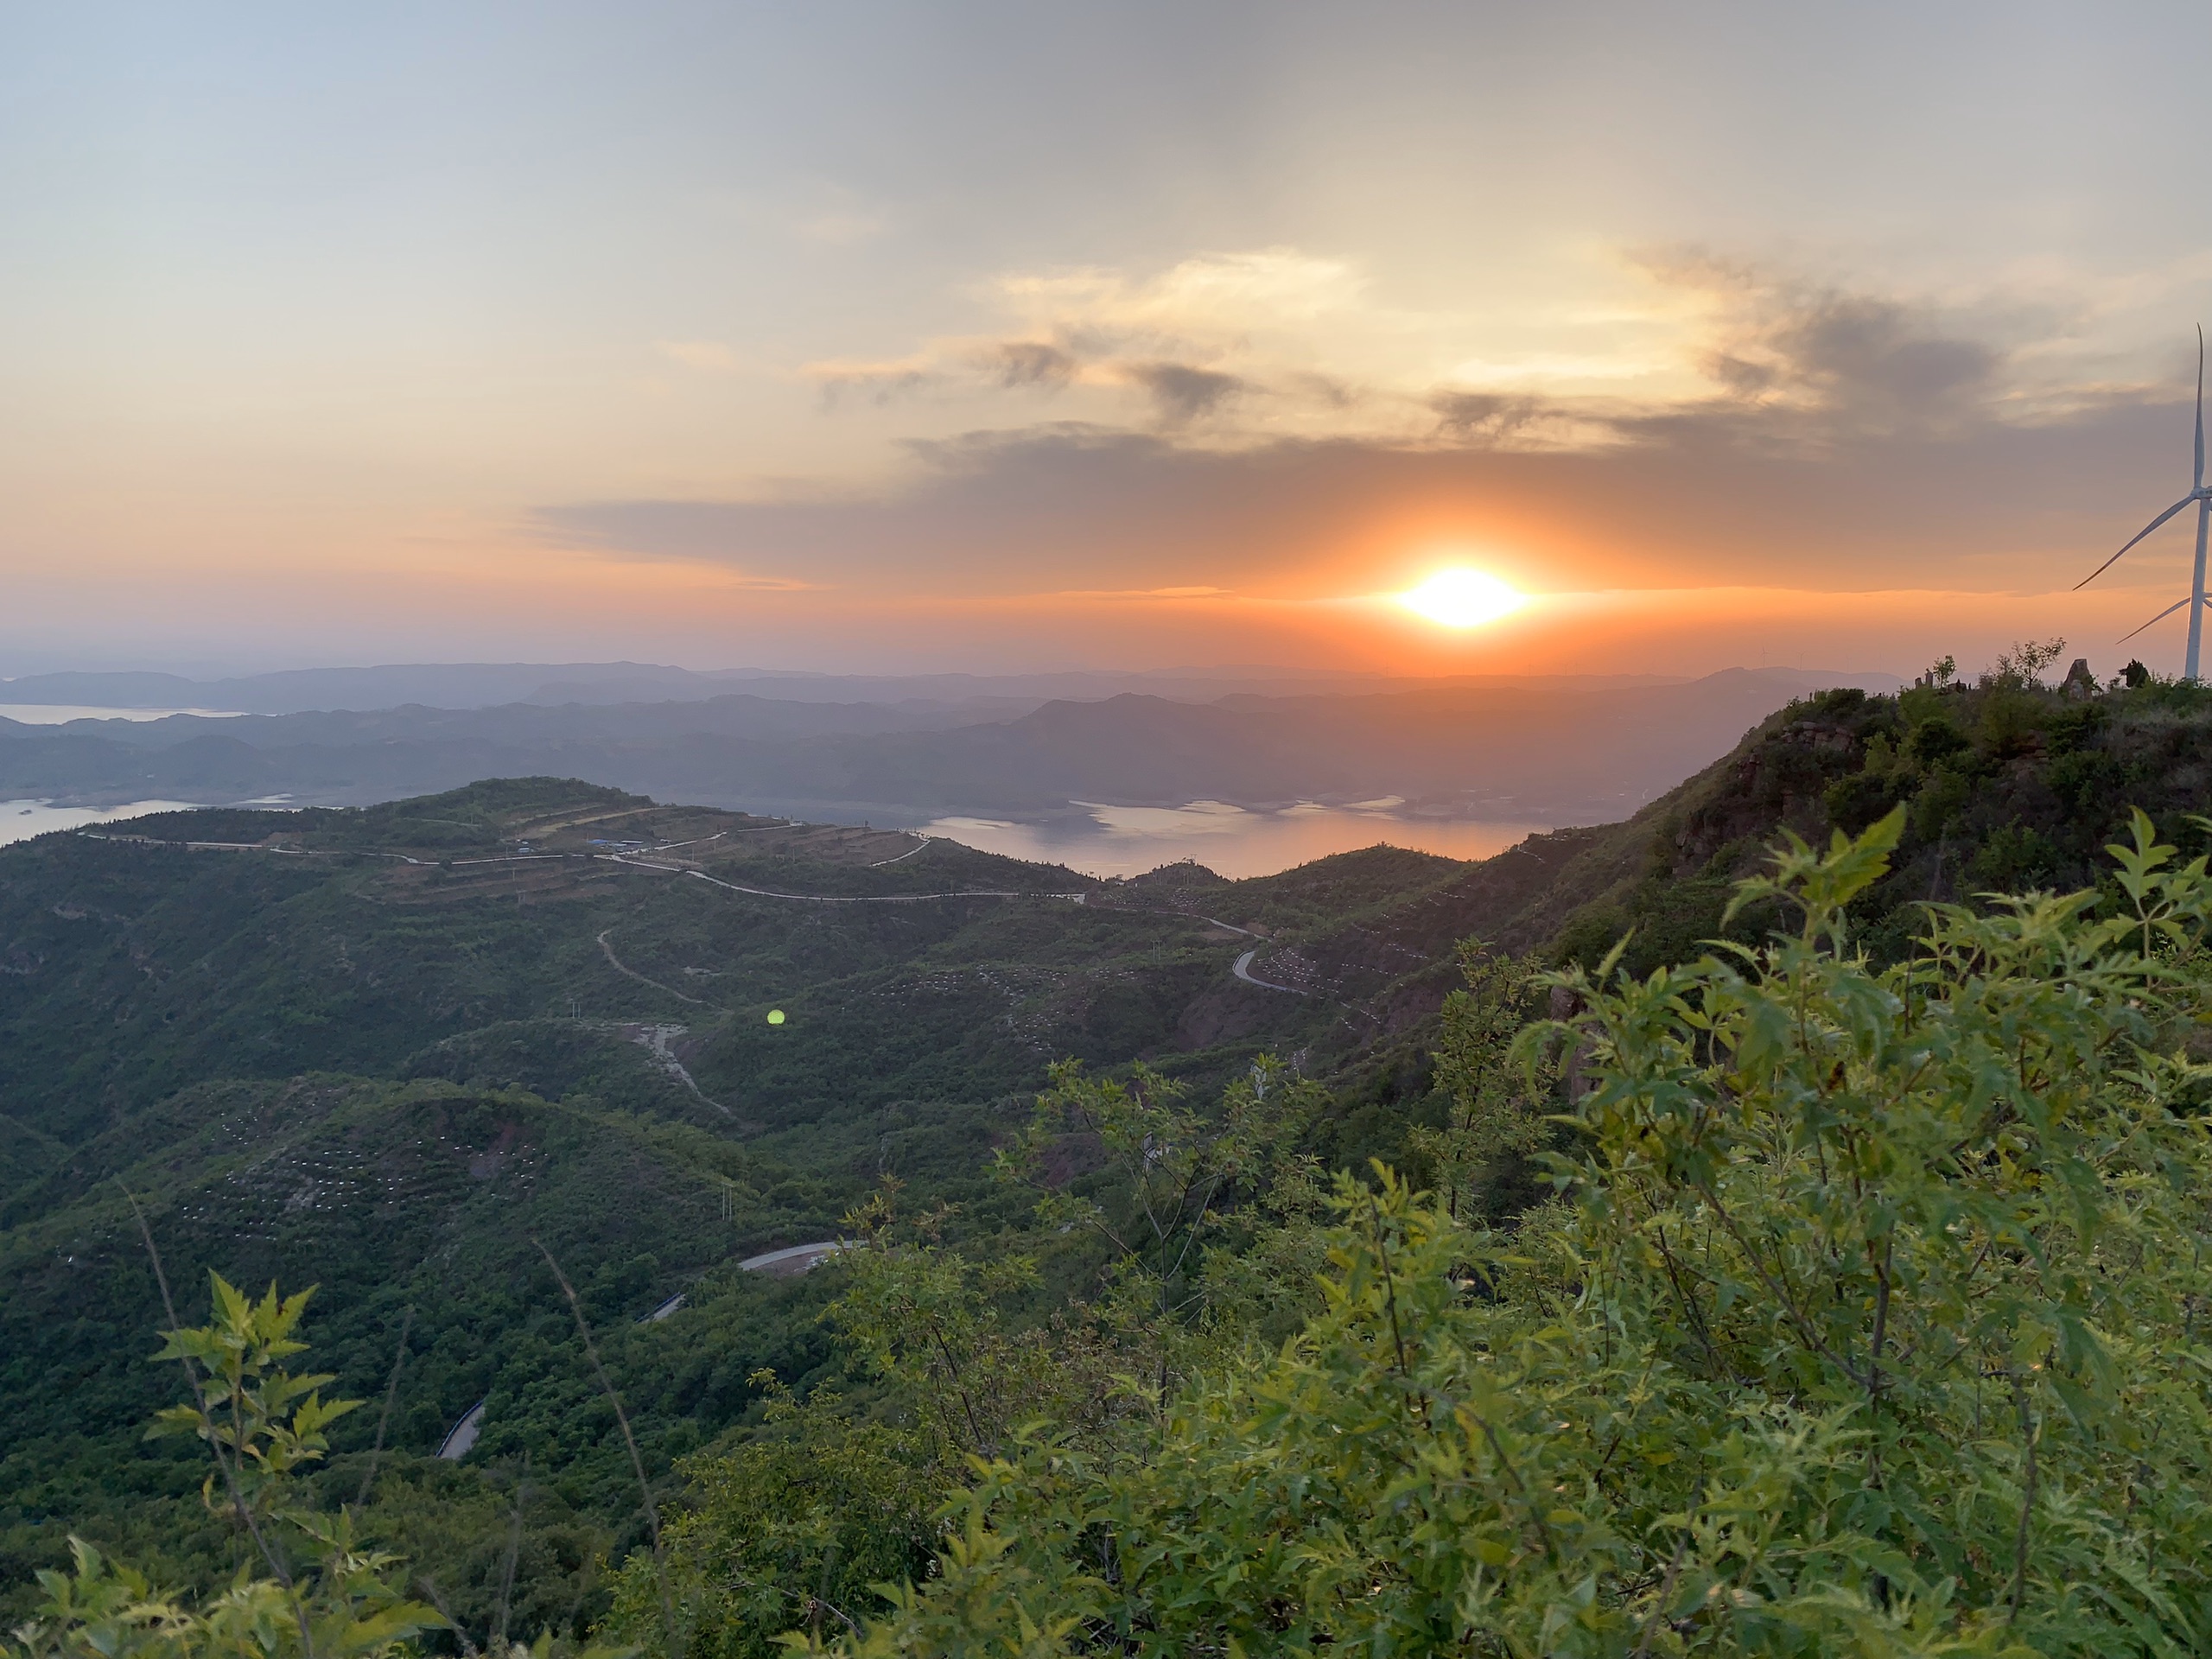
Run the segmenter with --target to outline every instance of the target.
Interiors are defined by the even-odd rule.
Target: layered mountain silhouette
[[[1434,683],[1382,691],[1229,692],[1201,701],[1129,690],[1093,700],[1027,696],[1001,682],[971,681],[958,696],[828,700],[747,691],[672,701],[504,704],[466,709],[412,704],[381,710],[34,724],[0,720],[0,796],[108,804],[155,797],[216,804],[283,796],[297,803],[355,804],[449,789],[485,776],[562,774],[673,800],[836,818],[912,819],[944,813],[1040,814],[1082,803],[1169,806],[1204,798],[1250,806],[1399,798],[1412,810],[1575,822],[1621,817],[1726,751],[1747,729],[1809,689],[1802,671],[1733,670],[1684,683]]]

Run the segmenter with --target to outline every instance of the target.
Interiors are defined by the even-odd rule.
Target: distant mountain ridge
[[[1574,823],[1621,817],[1728,750],[1745,731],[1805,691],[1802,671],[1732,670],[1684,683],[1574,688],[1437,683],[1379,691],[1230,692],[1203,702],[1128,690],[1101,699],[828,702],[728,693],[702,700],[549,706],[524,701],[470,710],[413,705],[379,711],[28,724],[0,721],[0,795],[103,804],[161,798],[219,804],[283,796],[299,804],[359,804],[450,789],[486,776],[566,775],[667,799],[849,821],[915,822],[945,814],[1048,815],[1077,803],[1174,806],[1203,798],[1256,807],[1401,798],[1409,810],[1440,816]]]
[[[301,669],[208,679],[142,671],[50,672],[0,680],[0,704],[137,709],[204,709],[269,715],[343,710],[373,711],[414,705],[465,710],[517,702],[601,704],[704,700],[741,691],[798,702],[1043,702],[1052,699],[1096,700],[1133,691],[1186,701],[1208,701],[1241,690],[1262,695],[1376,691],[1445,686],[1596,690],[1687,683],[1689,675],[1451,676],[1424,679],[1370,673],[1259,665],[1134,671],[1090,671],[999,674],[855,675],[739,669],[701,671],[664,664],[619,662],[571,664],[429,664]],[[1764,669],[1754,671],[1797,677],[1806,690],[1847,683],[1875,691],[1896,689],[1895,676],[1821,670]]]

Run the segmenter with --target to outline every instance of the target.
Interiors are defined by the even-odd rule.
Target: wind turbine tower
[[[2193,683],[2199,679],[2200,656],[2205,607],[2208,529],[2212,527],[2212,492],[2205,482],[2204,377],[2205,340],[2202,325],[2198,326],[2199,355],[2196,387],[2193,486],[2188,494],[2165,510],[2075,588],[2075,591],[2088,585],[2132,549],[2193,503],[2198,507],[2192,593],[2120,639],[2122,644],[2186,605],[2189,608],[2189,623],[2183,678]]]

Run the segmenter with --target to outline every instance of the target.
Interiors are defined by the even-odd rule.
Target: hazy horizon
[[[1732,671],[1790,673],[1842,679],[1891,675],[1897,671],[1880,668],[1840,668],[1769,662],[1725,662],[1703,670],[1669,674],[1635,671],[1590,671],[1529,674],[1476,669],[1394,672],[1389,668],[1344,668],[1287,663],[1179,663],[1140,668],[1108,663],[932,668],[911,671],[836,665],[771,666],[757,664],[613,659],[565,661],[513,659],[371,661],[332,655],[318,662],[273,657],[263,662],[111,658],[86,655],[22,667],[0,657],[0,685],[67,676],[158,675],[199,683],[331,673],[460,669],[670,671],[708,678],[752,679],[971,678],[981,681],[1074,677],[1132,680],[1185,678],[1230,683],[1245,680],[1303,679],[1316,683],[1469,679],[1610,680],[1686,680]]]
[[[1424,674],[1700,673],[1741,663],[1845,663],[1907,676],[1943,653],[1980,664],[2017,639],[2063,636],[2096,668],[2178,665],[2178,619],[2120,644],[2185,581],[2187,528],[2172,524],[2084,593],[2072,585],[2187,486],[2194,323],[2212,313],[2212,239],[2194,197],[2194,71],[2161,44],[2192,15],[2167,4],[2069,9],[1576,5],[1541,10],[1152,4],[1043,11],[982,0],[747,10],[655,0],[633,8],[404,6],[326,15],[250,4],[191,16],[143,3],[13,11],[0,25],[0,197],[10,226],[0,405],[0,664],[14,674],[97,664],[251,671],[311,663],[624,660],[880,673],[1271,662]],[[1395,597],[1448,568],[1509,585],[1519,607],[1468,626],[1438,626]]]

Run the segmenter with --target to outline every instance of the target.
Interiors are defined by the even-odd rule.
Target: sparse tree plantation
[[[8,1396],[30,1427],[0,1461],[14,1646],[26,1656],[630,1652],[664,1659],[779,1654],[2178,1655],[2212,1645],[2212,1156],[2202,1030],[2212,1008],[2212,887],[2192,771],[2212,728],[2189,687],[2068,698],[2002,677],[1975,690],[1815,699],[1626,826],[1561,833],[1481,867],[1378,853],[1240,884],[1190,873],[1103,886],[1020,867],[976,873],[1041,898],[957,899],[833,840],[715,863],[643,811],[664,872],[574,854],[556,882],[511,849],[562,849],[550,785],[402,804],[473,836],[446,871],[404,831],[353,813],[296,829],[297,855],[36,842],[0,858],[0,914],[28,940],[96,875],[116,923],[100,957],[50,944],[0,999],[0,1025],[92,1051],[91,1019],[40,976],[109,986],[130,1049],[38,1099],[11,1059],[8,1116],[28,1151],[4,1188]],[[465,981],[480,1012],[410,1048],[323,992],[322,1073],[213,1073],[183,1019],[184,937],[240,962],[336,932],[395,996]],[[755,989],[782,971],[800,1039],[854,1009],[853,1036],[774,1052]],[[801,929],[797,894],[912,899],[910,943],[857,903]],[[850,1246],[801,1278],[741,1269],[757,1250],[838,1236]],[[973,1011],[959,1039],[899,1034],[951,982]],[[448,1426],[480,1400],[483,1436],[464,1459],[431,1456]],[[1255,947],[1303,996],[1242,984],[1229,964]],[[201,993],[207,1021],[276,1020]]]

